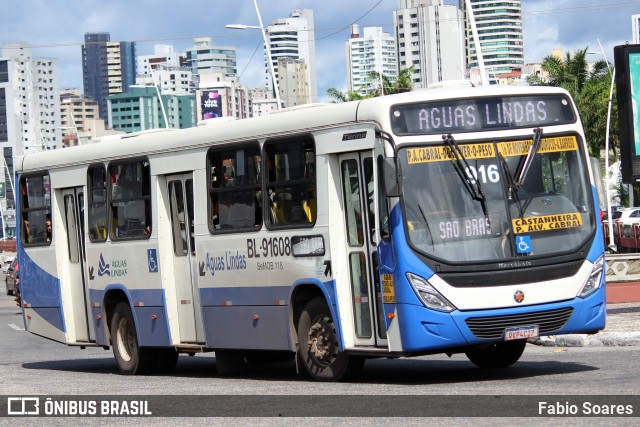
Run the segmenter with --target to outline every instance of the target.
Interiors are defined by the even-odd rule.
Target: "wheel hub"
[[[129,362],[131,359],[131,350],[135,344],[134,337],[128,323],[126,319],[122,319],[119,324],[118,330],[117,331],[116,338],[118,341],[118,350],[120,355],[124,361]]]
[[[334,350],[336,347],[335,334],[335,330],[330,318],[326,317],[323,317],[316,320],[312,325],[308,333],[309,337],[308,341],[310,353],[318,362],[325,364],[331,364],[335,359],[337,355]]]

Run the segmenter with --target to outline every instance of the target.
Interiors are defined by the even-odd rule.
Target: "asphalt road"
[[[170,375],[135,377],[119,375],[111,351],[94,348],[83,350],[66,346],[24,332],[19,308],[13,305],[12,298],[2,294],[0,298],[0,379],[3,395],[14,396],[34,395],[51,396],[123,395],[144,397],[169,395],[195,399],[214,399],[218,396],[236,396],[241,404],[249,396],[270,396],[270,401],[247,401],[246,415],[270,414],[276,405],[307,404],[308,408],[293,407],[294,414],[327,417],[348,414],[353,404],[353,415],[362,415],[351,398],[361,396],[382,398],[373,409],[385,408],[384,402],[395,396],[404,396],[408,399],[424,399],[426,395],[438,400],[442,396],[529,396],[534,400],[546,397],[564,399],[564,395],[611,395],[614,403],[622,395],[633,395],[637,398],[640,381],[640,347],[559,348],[529,345],[520,361],[510,368],[498,370],[479,370],[462,355],[438,355],[399,360],[383,359],[368,361],[356,382],[333,384],[311,382],[295,373],[294,363],[266,364],[233,376],[222,376],[217,373],[214,353],[191,356],[181,355],[176,369]],[[256,419],[240,418],[216,419],[221,423],[236,425],[300,425],[300,418],[269,418]],[[513,425],[514,418],[483,418],[468,425]],[[321,422],[345,425],[363,425],[363,418],[323,418]],[[135,424],[176,425],[175,419],[143,419]],[[471,418],[447,418],[449,422],[465,426]],[[110,425],[109,418],[91,419],[90,425]],[[611,425],[627,425],[628,418],[607,419]],[[416,418],[402,419],[402,424],[419,424]],[[206,419],[190,418],[187,423],[205,423]],[[336,395],[346,397],[344,403],[332,400]],[[0,424],[6,424],[10,419],[0,417]],[[567,425],[567,418],[553,424]],[[308,396],[314,397],[312,403],[303,401]],[[400,418],[388,418],[393,422],[401,422]],[[635,410],[640,415],[640,403]],[[385,419],[373,418],[376,423]],[[435,424],[444,420],[437,418]]]

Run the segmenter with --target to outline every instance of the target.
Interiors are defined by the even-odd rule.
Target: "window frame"
[[[107,165],[108,209],[108,235],[110,240],[115,241],[148,240],[151,236],[151,231],[147,234],[143,228],[143,233],[139,235],[117,235],[117,218],[114,218],[114,203],[123,203],[143,200],[144,204],[145,214],[144,213],[145,227],[152,229],[153,208],[152,206],[151,163],[147,157],[135,157],[133,158],[121,159],[112,161]],[[144,172],[145,166],[145,162],[147,171],[147,186],[148,194],[144,195],[145,185],[143,181],[141,184],[141,195],[114,199],[113,195],[114,185],[112,174],[112,169],[119,166],[128,165],[141,165]]]
[[[109,186],[107,181],[108,174],[107,169],[103,163],[92,163],[87,169],[87,206],[88,210],[87,215],[88,220],[89,238],[92,243],[101,243],[106,242],[109,236],[109,208],[110,204],[109,195]],[[91,171],[99,168],[102,170],[104,177],[104,202],[95,202],[94,197],[93,190],[98,187],[92,186],[92,176]],[[104,238],[94,238],[92,235],[91,230],[97,227],[94,220],[93,207],[99,208],[98,207],[102,203],[104,211],[102,216],[105,222],[104,227],[105,229]]]
[[[264,222],[265,213],[263,195],[262,197],[264,176],[263,171],[263,154],[260,144],[257,140],[253,140],[231,145],[223,145],[211,147],[206,154],[207,190],[208,227],[211,234],[224,234],[235,233],[256,232],[262,229]],[[221,166],[212,164],[212,158],[216,155],[220,156],[230,153],[234,154],[231,158],[236,159],[235,155],[239,150],[253,149],[255,153],[251,156],[260,156],[260,160],[257,164],[260,168],[256,184],[245,184],[238,186],[220,187],[214,187],[212,176],[212,168]],[[215,228],[220,227],[219,218],[217,226],[214,222],[214,216],[219,215],[219,207],[216,215],[214,212],[214,195],[225,194],[242,191],[242,192],[254,190],[253,206],[256,213],[260,212],[260,218],[254,218],[254,225],[234,228]],[[249,157],[245,156],[244,161]],[[256,203],[261,204],[256,207]],[[220,204],[219,198],[217,203]]]
[[[41,171],[37,172],[29,173],[20,176],[19,187],[20,225],[20,236],[21,244],[25,247],[37,247],[50,246],[54,236],[53,232],[52,205],[52,192],[51,177],[48,171]],[[43,206],[29,208],[25,207],[25,200],[28,196],[25,185],[25,181],[31,178],[37,178],[39,177],[43,179],[43,189],[45,186],[44,179],[48,178],[49,188],[42,195],[45,201]],[[39,212],[45,210],[45,219],[42,224],[45,233],[45,237],[44,241],[28,242],[26,238],[25,216],[32,212]],[[46,236],[46,218],[48,217],[52,224],[51,238],[47,241]],[[48,205],[46,203],[46,194],[49,194]],[[35,224],[30,224],[29,227],[33,226]]]
[[[317,157],[315,140],[311,134],[303,134],[297,136],[282,138],[272,138],[265,140],[262,148],[263,170],[263,206],[265,211],[264,218],[265,225],[268,230],[299,229],[313,228],[316,223],[318,215],[317,206],[318,195],[317,190]],[[311,185],[311,191],[315,199],[315,212],[313,212],[313,220],[309,222],[292,222],[281,224],[274,224],[273,219],[272,208],[273,202],[271,199],[270,190],[276,188],[289,188],[307,185],[307,193]],[[275,152],[281,154],[288,151],[291,147],[296,145],[305,148],[307,143],[311,144],[313,159],[313,173],[310,177],[299,179],[280,181],[270,181],[269,162],[270,160],[268,151],[271,146],[278,145],[286,147],[285,149],[276,149]]]

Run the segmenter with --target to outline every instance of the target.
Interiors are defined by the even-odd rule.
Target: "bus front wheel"
[[[301,315],[297,331],[299,344],[298,355],[300,361],[311,378],[318,381],[342,381],[355,377],[363,367],[364,361],[362,357],[352,356],[339,351],[338,336],[330,311],[324,299],[319,297],[313,299],[306,304]]]
[[[477,366],[481,368],[502,368],[507,367],[517,362],[523,353],[528,340],[515,340],[491,344],[489,347],[480,347],[470,350],[465,353],[469,360]]]
[[[124,374],[130,375],[141,374],[150,372],[155,368],[156,360],[150,349],[140,348],[138,344],[134,321],[129,305],[124,302],[119,302],[115,308],[111,323],[111,342],[113,347],[113,351],[119,371]]]

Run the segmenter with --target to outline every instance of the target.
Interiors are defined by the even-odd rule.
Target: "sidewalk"
[[[607,307],[606,328],[594,335],[580,334],[553,336],[549,336],[532,339],[529,342],[533,344],[545,346],[572,347],[587,347],[640,346],[640,302],[630,302],[626,303],[608,303]]]

